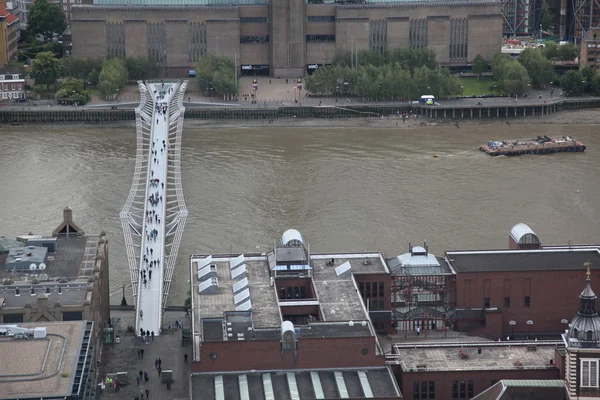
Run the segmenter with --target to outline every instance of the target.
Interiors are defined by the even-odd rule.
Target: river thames
[[[168,304],[181,305],[186,295],[189,256],[193,253],[268,251],[286,228],[297,228],[309,243],[311,252],[382,251],[388,258],[408,251],[408,242],[419,243],[426,239],[432,251],[440,255],[446,250],[507,248],[510,228],[519,221],[529,224],[544,244],[600,243],[600,133],[593,125],[487,125],[480,126],[419,128],[413,129],[357,129],[262,128],[184,129],[182,175],[185,198],[189,212]],[[2,126],[0,153],[0,235],[12,237],[30,232],[48,235],[62,221],[62,208],[72,206],[75,221],[88,235],[106,231],[110,244],[111,303],[119,303],[122,283],[130,284],[119,214],[128,195],[133,175],[135,148],[135,129]],[[534,137],[538,135],[573,135],[588,146],[588,152],[512,158],[493,158],[477,150],[479,145],[491,140]]]

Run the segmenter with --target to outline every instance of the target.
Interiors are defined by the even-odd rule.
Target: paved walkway
[[[111,388],[100,391],[99,400],[132,400],[136,397],[140,397],[140,390],[150,389],[150,395],[149,400],[189,399],[189,377],[190,365],[184,362],[184,354],[189,354],[191,359],[192,348],[181,346],[181,330],[169,331],[166,327],[169,321],[174,325],[174,320],[183,321],[185,327],[190,328],[189,323],[183,312],[168,312],[164,313],[165,328],[162,335],[147,343],[134,335],[124,333],[127,327],[135,323],[135,313],[131,311],[111,311],[111,317],[121,318],[121,327],[122,331],[120,335],[121,343],[104,345],[98,383],[107,374],[119,372],[129,372],[129,384],[123,387],[117,392]],[[173,381],[171,389],[167,389],[166,384],[161,383],[159,375],[154,363],[159,357],[162,362],[162,370],[173,370]],[[148,383],[143,381],[137,386],[136,377],[140,370],[147,372],[149,377]],[[138,358],[139,349],[144,349],[144,359]]]
[[[138,305],[139,318],[136,328],[136,334],[156,336],[160,334],[163,291],[163,283],[165,222],[164,218],[166,207],[162,198],[166,198],[167,164],[168,134],[169,128],[168,104],[176,85],[168,83],[149,84],[150,91],[155,97],[155,108],[152,117],[151,146],[149,146],[146,197],[146,203],[144,211],[144,222],[142,240],[142,250],[139,280]]]

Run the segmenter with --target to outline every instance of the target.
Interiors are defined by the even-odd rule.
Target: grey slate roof
[[[62,284],[54,283],[31,285],[22,285],[0,286],[0,298],[4,299],[4,306],[0,305],[3,308],[10,308],[14,307],[21,308],[28,304],[36,306],[38,297],[43,296],[47,296],[49,306],[59,301],[62,306],[81,306],[87,296],[87,283],[82,282]],[[15,295],[17,286],[20,290],[20,296]],[[30,291],[33,286],[35,295],[31,295]],[[57,293],[60,286],[62,294]],[[50,293],[45,292],[48,287],[50,289]]]
[[[590,260],[592,269],[600,269],[600,252],[596,249],[537,249],[535,250],[505,250],[483,251],[454,251],[446,253],[447,258],[456,272],[486,272],[509,271],[534,271],[557,270],[573,270],[584,269],[583,263]]]

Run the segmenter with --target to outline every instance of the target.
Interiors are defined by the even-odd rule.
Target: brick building
[[[389,322],[390,286],[389,272],[381,253],[337,254],[310,254],[300,233],[289,229],[282,236],[281,244],[268,253],[256,254],[191,256],[193,353],[192,372],[192,393],[203,393],[203,398],[212,399],[234,398],[251,399],[371,398],[382,399],[399,399],[401,395],[389,368],[369,316],[386,311]],[[361,298],[359,291],[366,296]]]
[[[17,55],[17,43],[19,31],[19,18],[8,9],[6,0],[0,0],[0,67],[6,66],[11,61],[15,59]]]
[[[408,399],[470,399],[487,389],[502,379],[560,379],[561,371],[557,363],[561,358],[558,347],[562,347],[562,341],[536,342],[487,342],[446,343],[440,342],[425,343],[396,344],[391,348],[396,360],[388,359],[393,368],[404,397]]]
[[[525,224],[518,224],[511,231],[509,238],[509,250],[471,251],[446,251],[446,259],[451,268],[456,272],[456,307],[450,314],[454,329],[495,339],[508,336],[523,338],[530,336],[556,336],[565,329],[566,319],[575,313],[579,306],[577,296],[580,290],[580,278],[586,262],[590,261],[593,267],[600,265],[600,248],[596,246],[564,246],[542,247],[537,236]]]
[[[105,328],[110,324],[108,243],[104,234],[87,236],[73,221],[71,208],[66,207],[63,212],[63,220],[50,237],[29,234],[17,237],[17,241],[27,249],[41,247],[47,249],[43,262],[32,263],[27,270],[6,270],[5,265],[9,251],[0,251],[0,323],[9,324],[28,322],[37,323],[48,321],[93,321],[96,357],[98,359]],[[21,257],[28,256],[26,252]]]
[[[25,98],[25,80],[21,78],[19,74],[8,73],[6,72],[2,73],[2,70],[0,70],[0,101],[12,101]]]
[[[151,56],[168,76],[185,76],[203,54],[211,53],[233,57],[241,74],[265,73],[277,77],[298,77],[311,70],[331,63],[336,52],[427,47],[433,49],[442,64],[452,66],[468,66],[478,53],[489,59],[501,49],[503,20],[500,2],[489,0],[471,2],[457,1],[421,1],[391,0],[384,3],[372,0],[357,4],[346,4],[327,0],[316,4],[303,0],[234,0],[220,1],[162,0],[157,1],[95,0],[94,5],[70,4],[73,55],[79,57],[118,57]]]

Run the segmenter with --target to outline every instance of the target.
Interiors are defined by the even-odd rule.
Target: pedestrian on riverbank
[[[141,369],[139,372],[140,381],[141,380],[143,376],[143,372]]]
[[[150,390],[148,389],[145,390],[146,396],[146,398],[149,399],[149,396]]]
[[[147,382],[148,382],[149,378],[147,372],[144,372],[144,381]]]
[[[159,356],[158,360],[158,364],[159,368],[161,368],[162,362],[161,358]]]
[[[144,356],[144,349],[139,350],[141,351],[141,357],[143,360]]]
[[[140,377],[138,376],[136,376],[137,385],[139,386],[140,382]]]
[[[155,367],[157,370],[158,366],[158,359],[155,359]]]

